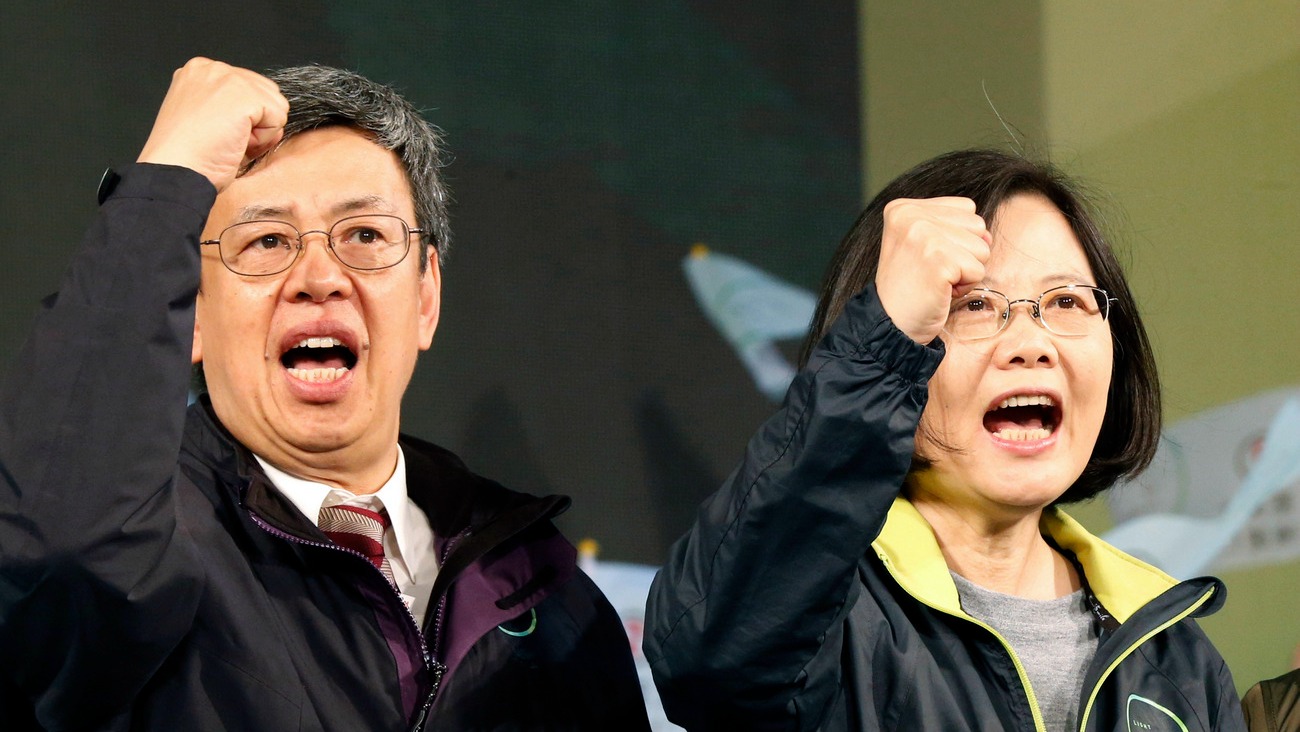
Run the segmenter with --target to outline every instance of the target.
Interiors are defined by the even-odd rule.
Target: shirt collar
[[[396,544],[403,557],[412,556],[405,541],[409,538],[410,512],[411,505],[407,493],[406,464],[404,454],[399,445],[396,465],[393,473],[379,490],[372,494],[355,494],[350,491],[294,476],[271,465],[259,456],[253,455],[274,487],[292,503],[307,518],[315,525],[319,525],[319,512],[322,507],[341,505],[351,505],[377,511],[386,508]]]

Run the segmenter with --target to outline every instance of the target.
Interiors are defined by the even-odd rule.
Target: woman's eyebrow
[[[1064,272],[1062,273],[1054,273],[1044,277],[1039,280],[1040,284],[1047,286],[1052,286],[1070,284],[1094,284],[1094,278],[1090,276],[1086,276],[1079,272]]]
[[[1040,277],[1036,281],[1038,286],[1045,290],[1057,286],[1071,284],[1095,285],[1094,279],[1079,272],[1068,271],[1050,273]],[[996,279],[990,279],[986,278],[976,286],[990,289],[1007,294],[1003,283]]]

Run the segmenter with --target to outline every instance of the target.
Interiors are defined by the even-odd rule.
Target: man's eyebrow
[[[329,208],[331,215],[337,218],[361,212],[374,211],[386,213],[396,213],[396,206],[385,197],[378,195],[368,195],[342,201]],[[235,215],[233,223],[239,223],[258,220],[285,220],[291,218],[294,207],[290,205],[253,204],[242,208]]]
[[[376,195],[369,195],[343,201],[333,206],[330,212],[335,216],[342,216],[363,211],[377,211],[385,213],[394,213],[396,209],[392,202],[382,196]]]
[[[233,223],[241,223],[250,221],[272,219],[280,220],[285,218],[289,213],[289,208],[284,206],[256,205],[244,206],[239,210],[234,218]]]

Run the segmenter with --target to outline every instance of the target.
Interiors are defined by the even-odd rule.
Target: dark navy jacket
[[[648,604],[644,645],[669,718],[691,730],[919,730],[941,732],[1045,731],[1031,685],[1009,645],[993,629],[964,613],[931,527],[899,493],[913,455],[914,435],[943,349],[916,345],[889,321],[871,287],[853,300],[794,381],[783,405],[750,442],[743,461],[719,492],[703,505],[693,529],[673,547],[668,563],[655,579]],[[1211,577],[1181,583],[1098,540],[1059,510],[1048,509],[1040,528],[1079,563],[1103,634],[1079,699],[1079,728],[1091,732],[1245,730],[1228,668],[1192,618],[1211,613],[1224,602],[1223,586]]]
[[[215,194],[206,179],[184,168],[132,165],[103,207],[55,298],[48,300],[0,398],[0,727],[7,730],[339,730],[636,730],[648,727],[627,638],[609,603],[575,565],[575,552],[550,522],[569,500],[520,495],[469,472],[455,456],[428,443],[403,436],[410,497],[429,515],[441,565],[423,629],[418,627],[396,593],[370,562],[336,547],[274,489],[246,449],[234,442],[203,401],[185,410],[194,301],[198,283],[197,241]]]

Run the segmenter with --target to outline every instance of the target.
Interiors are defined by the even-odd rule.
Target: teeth
[[[1054,402],[1049,396],[1043,395],[1022,395],[1018,396],[1013,396],[1003,400],[998,406],[998,408],[1020,407],[1037,405],[1046,406],[1054,406]]]
[[[1050,436],[1051,430],[1044,428],[1029,429],[1007,428],[995,433],[996,436],[1004,440],[1015,442],[1044,440]]]
[[[312,337],[310,338],[305,338],[293,346],[295,348],[326,348],[343,346],[343,343],[338,339],[331,337]]]
[[[293,378],[311,383],[316,383],[331,382],[342,378],[348,370],[345,366],[340,368],[327,368],[305,369],[290,368],[286,370]]]

